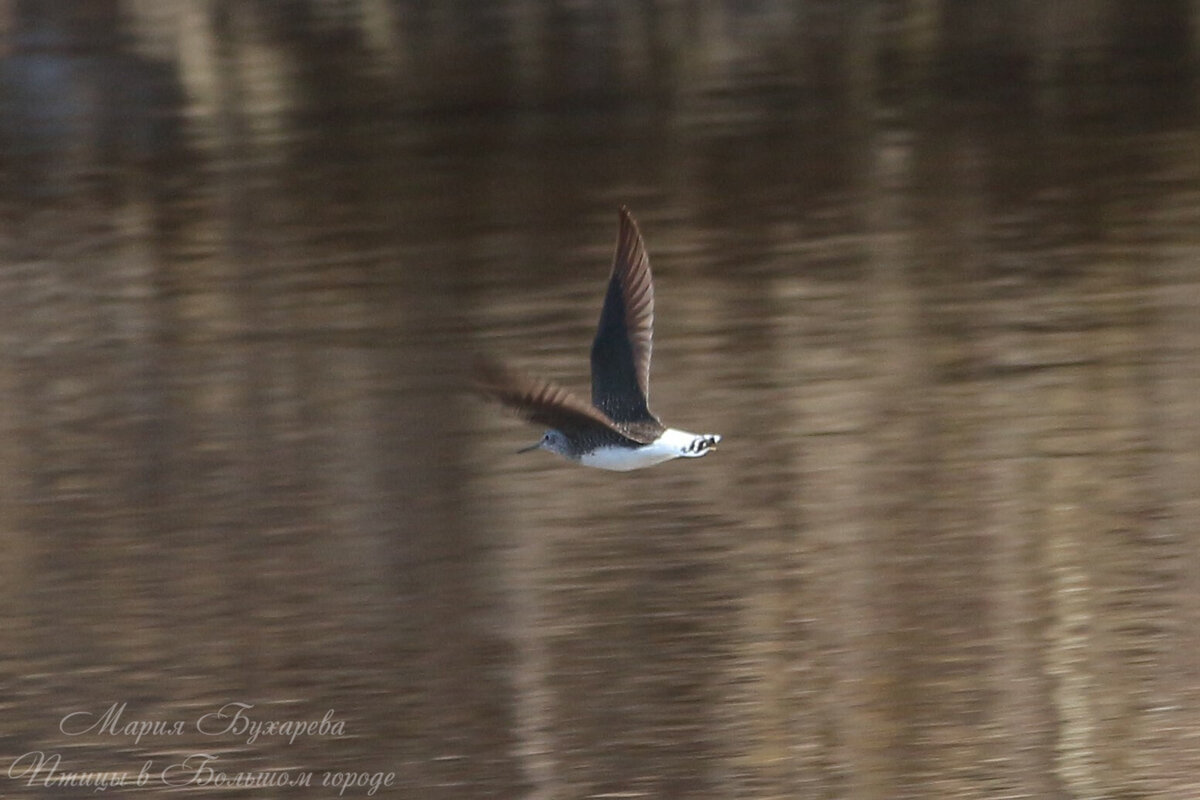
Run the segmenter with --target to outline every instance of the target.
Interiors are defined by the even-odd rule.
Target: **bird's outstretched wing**
[[[653,436],[646,438],[638,432],[624,429],[598,409],[591,406],[568,390],[549,381],[532,376],[490,358],[478,357],[475,364],[475,381],[477,390],[486,397],[493,399],[512,409],[526,421],[561,431],[569,436],[595,434],[604,431],[611,431],[635,444],[645,444],[653,440]]]
[[[626,207],[622,206],[619,212],[620,225],[612,272],[591,353],[592,404],[618,423],[659,423],[648,407],[649,377],[652,345],[654,294],[648,257],[637,224]]]

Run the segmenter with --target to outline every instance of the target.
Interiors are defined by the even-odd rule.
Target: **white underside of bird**
[[[655,441],[637,448],[605,446],[581,455],[579,462],[585,466],[614,471],[629,471],[651,466],[680,457],[702,457],[719,443],[721,436],[714,434],[700,435],[668,427]]]

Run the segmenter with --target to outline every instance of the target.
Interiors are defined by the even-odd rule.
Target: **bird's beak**
[[[539,449],[541,445],[540,439],[539,441],[530,446],[523,448],[519,449],[516,453],[524,453]]]

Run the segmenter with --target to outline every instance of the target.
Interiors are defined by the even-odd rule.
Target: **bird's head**
[[[540,440],[532,445],[521,449],[516,452],[523,453],[539,449],[544,449],[562,455],[567,455],[569,452],[569,444],[565,435],[561,432],[555,429],[550,429],[545,432]]]

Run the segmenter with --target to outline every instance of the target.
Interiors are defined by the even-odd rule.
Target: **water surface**
[[[9,768],[30,751],[61,755],[61,772],[153,771],[142,792],[166,791],[162,768],[206,752],[214,770],[312,781],[312,797],[336,796],[329,773],[394,774],[383,794],[424,797],[1186,797],[1199,792],[1200,510],[1200,129],[1171,112],[1129,123],[1055,118],[1027,106],[966,107],[948,102],[898,114],[749,97],[700,117],[622,111],[406,116],[375,94],[305,97],[280,115],[264,78],[213,118],[174,119],[118,144],[77,129],[32,154],[10,140],[0,250],[0,534],[3,544],[0,762],[5,796],[85,795]],[[544,453],[513,454],[540,435],[464,392],[470,355],[488,351],[581,390],[622,203],[638,214],[658,287],[652,405],[671,425],[725,436],[718,453],[625,475],[574,468]],[[342,720],[342,734],[260,735],[198,722],[232,703],[256,721]],[[199,772],[191,787],[210,796],[296,796],[296,790],[219,786]],[[181,732],[132,733],[134,721],[184,723]],[[112,704],[123,704],[120,727],[99,730]]]

